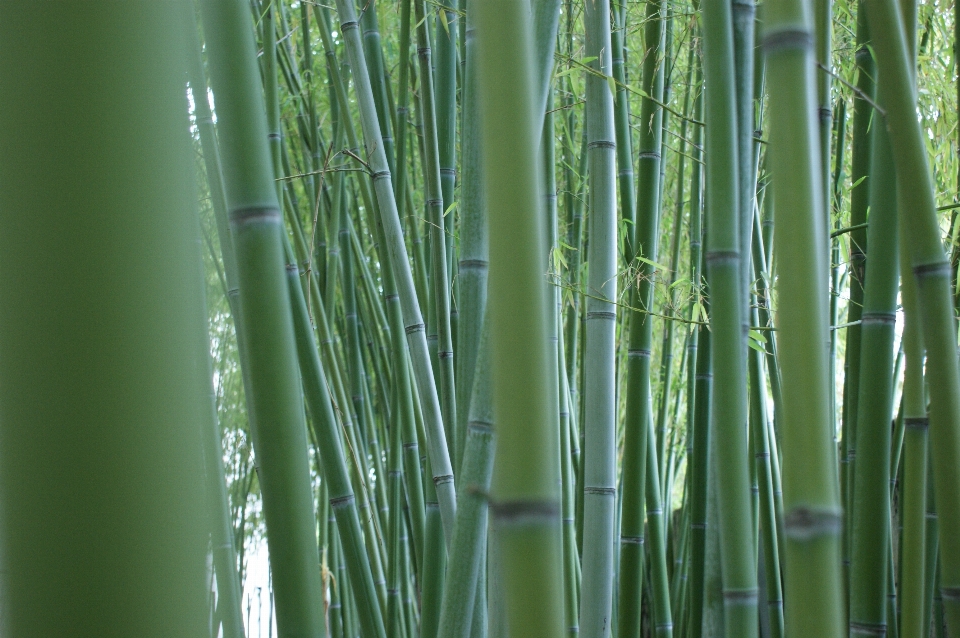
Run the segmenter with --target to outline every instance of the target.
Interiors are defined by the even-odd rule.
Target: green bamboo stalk
[[[923,622],[921,631],[927,632],[922,635],[929,636],[933,617],[933,593],[936,588],[936,579],[939,556],[939,518],[936,510],[935,495],[933,488],[932,465],[927,464],[927,482],[925,526],[926,537],[925,542],[925,558],[923,596]]]
[[[854,636],[883,634],[889,622],[896,623],[896,619],[886,617],[889,544],[890,520],[889,476],[890,464],[891,421],[893,409],[893,343],[896,318],[898,262],[896,195],[896,179],[888,136],[880,126],[873,128],[870,209],[868,241],[875,252],[867,264],[861,332],[860,400],[856,433],[858,462],[855,466],[854,491],[854,509],[850,520],[852,545],[850,576],[850,634]]]
[[[472,0],[466,0],[467,15],[465,22],[465,64],[462,105],[461,167],[462,179],[460,206],[458,279],[459,283],[458,305],[460,312],[458,330],[457,383],[458,397],[457,440],[465,443],[468,417],[480,344],[482,319],[486,311],[488,251],[485,208],[483,197],[482,161],[480,144],[478,87],[477,83],[475,21],[470,10]]]
[[[583,363],[583,375],[586,391],[583,398],[585,441],[583,515],[583,590],[579,625],[582,634],[591,638],[605,638],[609,635],[613,590],[613,544],[616,498],[615,309],[611,301],[617,298],[616,264],[617,248],[616,184],[615,180],[616,160],[612,90],[604,78],[590,74],[586,76],[587,94],[587,149],[589,169],[589,275]],[[609,0],[599,0],[585,5],[585,54],[592,59],[591,68],[606,75],[612,70]]]
[[[366,66],[353,4],[348,0],[336,0],[341,23],[340,28],[354,71],[354,84],[374,179],[374,183],[387,249],[399,295],[405,331],[418,391],[425,414],[425,427],[429,435],[427,440],[447,543],[451,536],[456,507],[453,472],[445,438],[439,400],[428,353],[423,321],[404,244],[390,172],[382,145],[374,143],[380,138],[381,126],[374,106],[370,81]]]
[[[617,88],[614,98],[614,121],[616,137],[617,167],[617,177],[621,215],[632,224],[635,224],[636,204],[634,185],[632,132],[630,125],[630,113],[629,96],[626,89],[625,64],[625,35],[627,27],[625,22],[626,12],[614,10],[614,25],[611,36],[613,64],[612,75],[617,83]],[[627,231],[624,235],[625,255],[635,255],[631,234]]]
[[[433,81],[431,49],[428,35],[424,0],[414,0],[415,17],[418,23],[417,34],[420,85],[419,98],[424,128],[423,148],[424,152],[423,165],[426,203],[431,242],[431,281],[433,288],[431,297],[436,313],[432,318],[438,329],[438,357],[440,396],[443,423],[447,424],[446,437],[450,448],[456,451],[456,393],[454,375],[454,358],[450,320],[450,294],[447,263],[444,207]],[[452,539],[452,523],[446,540],[448,547]]]
[[[491,400],[491,384],[489,364],[489,348],[485,347],[487,339],[482,337],[467,431],[458,500],[458,512],[443,593],[438,635],[444,638],[470,638],[475,614],[485,615],[485,610],[476,606],[479,581],[485,555],[487,516],[487,503],[482,494],[489,492],[494,460],[494,418]]]
[[[435,116],[440,176],[440,186],[442,193],[442,211],[450,216],[449,229],[454,227],[454,188],[456,183],[457,99],[457,60],[460,25],[458,13],[438,6],[434,42],[436,51],[435,60],[434,85]],[[448,277],[452,280],[455,273],[453,266],[453,233],[444,235]],[[458,469],[462,448],[461,444],[454,447],[455,462],[454,467]],[[453,417],[445,421],[449,429],[455,430],[455,412]],[[451,306],[447,314],[455,313],[455,306]]]
[[[687,622],[689,635],[694,638],[702,636],[704,608],[704,580],[706,524],[706,506],[708,479],[707,465],[709,438],[709,412],[712,375],[710,369],[710,334],[705,326],[693,327],[691,344],[696,344],[696,365],[689,365],[688,369],[693,376],[692,386],[688,394],[693,400],[688,403],[687,442],[690,520],[689,597],[689,618]],[[690,277],[696,296],[701,295],[702,193],[702,163],[694,162],[692,167],[690,221]],[[696,127],[694,134],[694,157],[698,159],[702,156],[702,127]],[[697,96],[694,113],[696,119],[702,121],[703,103],[703,90]],[[698,64],[696,75],[698,87],[702,85],[702,67]],[[693,304],[700,303],[699,298]]]
[[[388,532],[388,556],[386,630],[388,638],[403,638],[404,632],[400,592],[403,559],[400,553],[406,549],[400,544],[401,530],[406,524],[403,503],[404,498],[402,477],[403,465],[401,427],[396,421],[390,427],[390,443],[388,451],[388,478],[390,495],[389,510],[390,520]],[[398,410],[399,394],[395,392],[392,404],[394,415]]]
[[[219,425],[217,421],[207,434],[210,438],[205,449],[205,462],[212,508],[219,510],[212,519],[214,564],[216,571],[219,614],[225,638],[241,638],[244,634],[241,605],[242,588],[237,569],[237,554],[233,537],[229,496],[226,490]],[[219,154],[207,93],[207,85],[202,67],[195,12],[184,10],[185,31],[193,37],[187,49],[187,70],[202,149],[208,186],[220,236],[227,238],[221,242],[228,302],[232,313],[237,310],[235,296],[229,293],[236,280],[236,262],[227,224],[226,206]],[[212,369],[208,375],[212,382]],[[214,402],[214,419],[217,417]]]
[[[15,46],[0,55],[5,97],[1,121],[10,154],[0,167],[7,187],[3,188],[3,321],[2,458],[4,631],[28,637],[103,632],[103,627],[120,627],[143,636],[202,635],[207,623],[204,568],[206,546],[200,434],[209,406],[204,390],[203,312],[195,189],[184,97],[186,52],[193,44],[183,26],[181,3],[51,3],[41,6],[13,1],[2,6],[4,40]],[[50,188],[50,169],[65,178]]]
[[[363,47],[365,55],[366,67],[371,83],[374,104],[381,127],[381,138],[387,161],[391,171],[395,170],[394,158],[396,153],[392,133],[396,128],[394,124],[391,111],[388,107],[386,71],[381,44],[376,0],[365,0],[360,18],[360,26],[363,31]]]
[[[742,263],[740,271],[744,311],[741,315],[741,321],[748,322],[751,316],[746,311],[752,278],[749,264],[752,247],[751,241],[756,191],[756,169],[754,163],[758,145],[754,138],[760,122],[755,122],[755,113],[758,109],[755,103],[755,62],[754,58],[756,19],[756,9],[754,0],[732,0],[731,7],[734,59],[734,89],[736,96],[736,160],[738,167],[739,247]]]
[[[960,529],[960,510],[953,497],[960,489],[960,375],[956,353],[956,332],[949,286],[950,268],[944,254],[923,135],[916,114],[916,92],[911,49],[904,33],[904,21],[895,2],[872,2],[867,13],[874,42],[878,69],[883,78],[878,90],[886,110],[886,119],[894,152],[901,209],[901,226],[905,229],[911,265],[916,279],[923,337],[927,353],[927,367],[930,395],[930,445],[940,530]],[[960,539],[950,534],[941,534],[941,592],[948,625],[952,633],[960,632]]]
[[[423,562],[421,588],[421,613],[420,634],[422,638],[437,638],[440,618],[442,597],[446,578],[446,551],[442,536],[442,525],[440,519],[436,491],[431,481],[426,479],[424,489],[426,511],[425,546]],[[429,456],[425,461],[428,477],[430,474]]]
[[[711,453],[716,473],[725,631],[729,636],[756,636],[758,629],[756,558],[750,500],[748,447],[746,424],[748,419],[746,389],[746,343],[743,329],[746,294],[743,288],[749,259],[743,254],[743,246],[740,171],[752,166],[752,139],[748,153],[740,152],[740,162],[730,161],[727,151],[738,146],[737,97],[734,80],[734,37],[730,6],[721,0],[706,0],[703,4],[704,79],[706,86],[706,161],[710,169],[706,175],[706,191],[709,202],[705,261],[711,292],[711,368],[715,375],[711,418],[715,436],[711,436]]]
[[[873,58],[868,48],[869,39],[864,2],[860,2],[857,14],[857,22],[855,62],[857,66],[857,90],[854,95],[853,131],[851,165],[851,180],[854,185],[850,194],[850,226],[858,228],[849,234],[849,266],[850,272],[848,293],[850,300],[847,306],[847,323],[851,324],[846,333],[840,462],[841,468],[841,497],[849,516],[853,508],[853,483],[856,449],[855,440],[859,395],[861,336],[860,320],[862,312],[866,264],[867,234],[866,226],[870,187],[870,168],[872,136],[868,131],[875,112],[868,100],[873,97],[875,86],[875,70]],[[842,550],[845,574],[845,587],[849,588],[849,526],[845,526]]]
[[[922,354],[922,345],[920,349],[910,341],[918,341],[919,327],[914,324],[913,335],[904,330],[904,339],[908,340],[907,375],[904,379],[904,453],[903,476],[901,491],[903,502],[900,517],[904,524],[900,574],[901,606],[900,630],[903,635],[922,635],[928,594],[925,590],[927,578],[925,557],[927,540],[921,526],[926,509],[924,497],[929,490],[927,482],[928,450],[928,422],[922,400],[918,406],[915,398],[911,398],[910,403],[914,413],[919,412],[920,416],[906,417],[908,396],[917,396],[913,387],[922,390],[922,369],[911,370],[911,359],[914,352]]]
[[[648,438],[645,430],[654,425],[648,422],[651,394],[650,378],[653,320],[651,315],[635,310],[630,312],[624,440],[623,485],[620,530],[618,635],[622,638],[636,635],[641,627],[640,604],[644,571],[644,502],[646,498],[647,465],[650,457],[647,450]],[[637,141],[640,158],[638,169],[636,222],[634,233],[632,264],[638,271],[637,284],[630,289],[630,304],[633,309],[653,310],[653,281],[656,274],[652,263],[657,259],[659,219],[659,172],[662,131],[662,110],[653,100],[645,99],[641,103],[639,135]],[[662,65],[665,31],[661,3],[651,2],[646,5],[644,20],[644,37],[646,49],[643,56],[641,87],[646,95],[662,95]],[[633,261],[634,256],[642,257],[648,261]]]
[[[785,622],[787,635],[812,635],[838,637],[842,634],[843,610],[840,559],[841,510],[834,461],[829,373],[826,277],[818,276],[820,265],[827,260],[817,136],[812,19],[808,6],[794,0],[773,0],[765,5],[764,43],[769,91],[769,159],[775,184],[773,207],[776,218],[775,236],[779,281],[777,327],[783,413],[781,423],[783,477]]]
[[[770,638],[781,638],[784,632],[783,621],[783,606],[782,575],[780,561],[776,503],[775,503],[771,462],[771,448],[776,442],[770,441],[767,410],[767,396],[765,384],[764,353],[752,348],[748,353],[748,371],[750,382],[750,433],[755,449],[755,462],[759,487],[759,524],[762,548],[758,548],[760,561],[759,574],[763,579],[761,586],[766,595],[767,604],[759,609],[766,616]],[[752,312],[754,325],[759,325],[758,312],[755,303]]]
[[[670,602],[665,542],[664,519],[659,481],[658,461],[656,451],[656,443],[651,410],[648,410],[647,437],[646,489],[647,517],[647,537],[649,538],[651,599],[653,604],[655,635],[659,638],[671,638],[673,634],[673,623]]]
[[[282,244],[282,221],[267,145],[267,128],[248,17],[242,3],[228,0],[206,0],[201,3],[208,46],[211,82],[218,99],[217,118],[223,152],[223,174],[237,260],[242,329],[248,346],[246,359],[253,393],[251,419],[267,523],[272,573],[276,579],[277,622],[281,632],[317,636],[323,631],[322,600],[313,499],[308,466],[306,433],[298,377],[289,294],[284,282]]]
[[[543,271],[544,259],[538,152],[540,129],[535,104],[532,35],[526,6],[509,0],[480,2],[471,9],[477,12],[479,85],[484,89],[482,106],[484,170],[490,226],[490,305],[493,393],[498,434],[497,457],[494,472],[491,509],[498,565],[495,581],[505,594],[504,615],[511,635],[559,638],[562,633],[562,608],[560,558],[560,503],[557,483],[559,441],[551,415],[548,357],[552,356],[546,326],[548,296]]]

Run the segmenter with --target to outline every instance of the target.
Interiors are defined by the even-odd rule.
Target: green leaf
[[[440,20],[445,32],[446,32],[448,39],[450,36],[448,21],[446,15],[446,11],[440,9],[439,14]]]
[[[670,269],[663,265],[638,255],[636,259],[642,262],[652,266],[656,269],[667,271]]]
[[[755,341],[761,344],[768,342],[766,336],[760,331],[751,329],[749,332],[749,336],[751,340]]]

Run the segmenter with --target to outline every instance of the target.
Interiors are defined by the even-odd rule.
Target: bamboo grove
[[[258,637],[275,626],[280,638],[960,637],[960,148],[957,13],[940,0],[486,0],[149,0],[30,3],[0,2],[0,522],[0,635],[57,635]],[[269,557],[271,622],[255,633],[244,591],[261,540]]]

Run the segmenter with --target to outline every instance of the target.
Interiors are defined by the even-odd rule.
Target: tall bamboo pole
[[[711,293],[711,366],[715,376],[711,420],[712,429],[710,452],[716,470],[725,630],[729,636],[756,636],[758,631],[756,558],[750,498],[749,449],[747,438],[746,347],[744,330],[746,266],[750,258],[744,254],[740,197],[744,192],[739,173],[753,165],[752,143],[747,152],[740,148],[740,162],[731,161],[729,150],[746,143],[737,132],[746,117],[737,118],[737,97],[734,80],[734,31],[730,5],[723,0],[703,0],[703,44],[704,48],[706,193],[709,204],[707,222],[707,249],[704,256]]]
[[[640,631],[644,549],[644,507],[646,496],[647,464],[650,457],[647,450],[650,406],[651,353],[653,345],[653,295],[655,271],[652,263],[657,259],[660,204],[659,195],[660,152],[662,144],[662,110],[651,98],[641,101],[640,120],[637,142],[639,156],[634,238],[632,242],[631,266],[637,269],[636,283],[630,290],[630,305],[637,310],[630,312],[627,363],[627,389],[623,444],[622,497],[620,531],[618,606],[618,635],[622,638],[635,635]],[[662,70],[665,33],[661,3],[649,2],[645,9],[644,35],[645,45],[641,83],[642,90],[648,95],[662,95]],[[633,260],[636,255],[648,261]]]
[[[465,441],[474,374],[476,369],[481,335],[481,325],[486,312],[487,275],[488,271],[488,243],[483,193],[482,160],[480,142],[479,115],[480,103],[477,83],[475,21],[470,9],[472,0],[466,2],[467,14],[465,21],[465,65],[463,87],[463,122],[461,140],[461,170],[462,178],[459,233],[460,237],[458,270],[459,292],[458,305],[460,313],[458,324],[458,339],[457,374],[458,441]]]
[[[886,619],[889,544],[890,498],[889,489],[891,422],[893,407],[893,346],[897,299],[898,253],[896,198],[896,179],[888,136],[882,126],[873,129],[871,176],[871,202],[868,232],[868,241],[875,252],[867,265],[861,330],[862,338],[860,381],[861,398],[856,429],[858,462],[855,466],[853,513],[850,519],[852,544],[850,576],[850,607],[849,618],[851,635],[874,635],[885,630],[888,622],[897,623],[895,618]]]
[[[0,82],[5,88],[0,126],[4,132],[2,235],[2,356],[0,493],[2,497],[3,633],[16,636],[91,635],[122,630],[142,636],[201,635],[206,630],[205,561],[207,527],[203,500],[201,427],[210,409],[203,382],[207,373],[194,182],[185,98],[186,49],[192,44],[183,28],[181,3],[51,3],[7,2],[0,9],[5,46],[0,55]],[[50,188],[50,170],[62,177]]]
[[[590,638],[605,638],[609,635],[613,588],[613,542],[616,500],[616,461],[615,344],[615,308],[611,302],[617,298],[616,263],[617,250],[616,171],[613,96],[610,85],[604,78],[589,73],[586,78],[587,90],[587,147],[589,170],[589,270],[583,372],[586,391],[584,395],[584,424],[583,589],[579,624],[581,634]],[[585,54],[592,59],[591,68],[605,75],[612,73],[610,0],[598,0],[585,5]]]
[[[472,7],[477,13],[479,81],[484,90],[482,107],[484,172],[490,224],[490,326],[493,390],[498,439],[492,489],[492,525],[497,557],[496,579],[505,594],[504,616],[511,636],[560,638],[562,632],[562,574],[560,568],[560,503],[557,483],[559,442],[550,401],[552,396],[548,357],[553,356],[546,323],[548,297],[544,275],[543,224],[539,155],[540,119],[535,108],[533,39],[526,5],[510,0],[486,0]]]
[[[775,185],[773,205],[776,224],[774,230],[779,278],[777,326],[783,414],[781,422],[784,524],[785,625],[787,635],[815,635],[836,638],[841,636],[843,612],[840,564],[841,511],[834,463],[832,406],[829,376],[826,278],[816,274],[827,259],[816,112],[812,18],[809,5],[795,0],[772,0],[765,5],[764,43],[769,91],[770,164]]]
[[[320,637],[323,630],[322,597],[313,498],[308,466],[306,433],[298,374],[289,295],[285,282],[282,245],[282,220],[267,144],[267,126],[248,13],[243,3],[232,0],[203,0],[202,7],[210,65],[211,83],[217,98],[217,120],[222,144],[224,181],[238,267],[240,294],[241,326],[248,346],[246,359],[253,392],[250,415],[268,529],[271,569],[274,577],[278,627],[281,632]]]

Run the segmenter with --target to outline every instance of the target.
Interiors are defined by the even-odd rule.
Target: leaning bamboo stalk
[[[562,617],[559,489],[557,485],[559,439],[549,415],[557,410],[549,405],[551,395],[548,357],[554,356],[547,338],[547,292],[543,269],[543,221],[537,151],[541,130],[535,104],[532,35],[526,5],[509,0],[487,0],[472,7],[477,12],[479,80],[484,90],[482,108],[485,193],[490,222],[490,307],[493,391],[498,437],[491,501],[492,525],[498,565],[494,582],[501,585],[506,603],[504,614],[511,635],[559,638],[562,634]]]
[[[916,116],[916,95],[915,82],[901,14],[896,2],[873,1],[867,11],[879,73],[883,79],[877,88],[886,110],[886,120],[894,152],[901,209],[901,224],[907,239],[910,262],[917,285],[923,339],[927,354],[927,374],[930,398],[930,445],[940,530],[960,530],[960,510],[955,497],[960,491],[960,375],[956,353],[956,331],[950,287],[950,268],[941,243],[939,224],[923,134]],[[941,592],[950,633],[960,632],[960,538],[955,534],[941,534]]]
[[[423,320],[406,251],[390,172],[383,147],[376,142],[380,137],[380,125],[374,105],[353,3],[349,0],[337,0],[341,31],[351,62],[357,99],[360,109],[362,126],[370,155],[370,161],[387,250],[399,294],[404,326],[417,387],[423,405],[428,445],[446,538],[451,538],[456,506],[453,471],[446,443],[440,405],[427,346]]]
[[[777,326],[783,415],[781,421],[784,524],[785,625],[787,635],[814,635],[838,638],[842,632],[843,605],[839,556],[842,519],[834,461],[829,373],[826,278],[816,275],[827,259],[817,130],[812,21],[808,5],[796,0],[772,0],[766,4],[764,42],[769,93],[770,164],[775,185],[773,206],[776,223],[774,230],[779,278]]]
[[[248,346],[244,365],[249,367],[253,397],[251,415],[267,524],[272,573],[275,577],[278,627],[284,632],[319,635],[323,627],[322,600],[312,488],[310,484],[306,434],[299,383],[289,295],[283,270],[282,221],[267,144],[267,127],[248,13],[242,2],[206,0],[201,3],[210,60],[211,83],[218,98],[217,109],[227,201],[238,264],[242,326]]]
[[[714,376],[710,451],[716,473],[724,607],[724,623],[727,634],[733,636],[756,636],[758,629],[756,557],[750,499],[749,450],[747,438],[746,347],[744,330],[746,293],[744,285],[749,257],[744,255],[743,236],[740,226],[744,221],[739,199],[744,189],[740,181],[740,171],[752,166],[752,142],[748,152],[740,151],[737,163],[727,154],[730,148],[739,148],[737,111],[737,97],[734,84],[734,40],[730,6],[721,0],[703,0],[705,111],[706,194],[709,203],[705,260],[711,293],[710,327],[712,331],[711,365]]]

